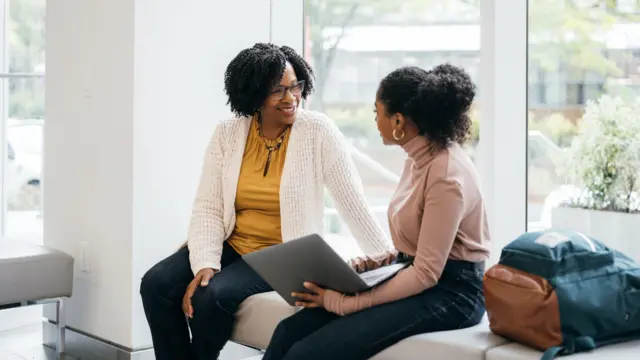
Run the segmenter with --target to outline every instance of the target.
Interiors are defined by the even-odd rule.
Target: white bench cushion
[[[72,296],[73,278],[73,269],[74,259],[68,254],[49,248],[22,241],[16,241],[5,239],[0,239],[0,305],[12,304],[24,301],[31,301],[61,297],[68,297]]]
[[[567,358],[571,360],[600,360],[604,359],[619,360],[636,360],[640,359],[640,341],[629,342],[606,346],[602,347],[590,352],[577,353]],[[487,354],[486,360],[540,360],[543,353],[520,344],[515,343],[511,343],[490,350]]]
[[[432,359],[471,359],[484,360],[484,355],[489,349],[508,343],[505,339],[490,332],[486,317],[481,324],[470,328],[460,330],[431,333],[414,336],[404,340],[376,355],[372,360],[383,360],[398,359],[409,360],[418,359],[423,360],[426,354]],[[242,303],[236,315],[236,322],[231,340],[235,342],[259,349],[266,349],[276,327],[281,320],[295,313],[296,308],[289,306],[275,291],[252,296]]]
[[[450,331],[437,332],[413,336],[406,339],[383,351],[371,359],[374,360],[393,360],[398,359],[409,360],[440,359],[481,360],[485,360],[485,354],[488,350],[507,343],[509,341],[492,333],[489,329],[488,321],[485,318],[479,325],[465,329]]]
[[[236,314],[236,320],[231,339],[232,341],[258,349],[266,349],[271,338],[273,332],[280,321],[295,313],[296,309],[288,304],[275,292],[270,292],[252,296],[245,300],[240,306]]]

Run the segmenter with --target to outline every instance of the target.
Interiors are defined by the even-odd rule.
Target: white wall
[[[184,241],[192,203],[205,149],[217,122],[230,116],[223,87],[224,72],[228,64],[239,51],[258,42],[269,42],[269,0],[236,0],[228,2],[193,0],[138,0],[136,4],[135,107],[134,143],[133,250],[133,347],[147,346],[151,344],[138,292],[140,278],[149,267],[175,249]]]
[[[133,3],[125,0],[92,1],[71,0],[49,2],[47,8],[46,108],[47,116],[44,138],[44,244],[77,255],[80,241],[87,243],[87,258],[91,272],[78,277],[74,283],[74,296],[69,303],[69,325],[123,345],[130,345],[132,249],[132,210],[133,88]]]
[[[224,3],[196,0],[67,0],[47,2],[47,82],[44,177],[44,244],[78,255],[83,242],[86,250],[86,266],[77,261],[74,295],[67,308],[69,326],[123,346],[136,349],[150,346],[151,342],[138,294],[139,282],[146,269],[175,249],[185,238],[187,222],[205,147],[216,123],[229,116],[223,95],[222,80],[225,67],[238,51],[256,42],[269,40],[269,0],[239,0]]]

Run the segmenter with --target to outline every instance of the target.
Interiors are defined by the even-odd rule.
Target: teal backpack
[[[606,246],[601,242],[578,232],[552,229],[544,231],[525,233],[513,241],[503,249],[499,263],[487,270],[484,280],[486,307],[491,330],[495,333],[545,352],[542,360],[552,359],[559,355],[566,355],[594,349],[606,345],[640,338],[640,265],[627,256]],[[637,355],[640,360],[640,348]]]

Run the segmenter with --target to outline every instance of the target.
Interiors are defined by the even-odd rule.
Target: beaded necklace
[[[262,131],[261,123],[262,125],[262,118],[258,113],[257,118],[257,126],[259,135],[266,148],[268,152],[263,174],[263,177],[266,177],[270,166],[272,152],[279,150],[283,142],[286,135],[290,128],[290,125],[288,125],[279,137],[274,140],[270,140],[265,137]]]

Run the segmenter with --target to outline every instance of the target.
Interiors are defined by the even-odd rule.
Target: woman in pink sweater
[[[310,284],[305,284],[312,294],[296,294],[303,309],[280,323],[262,360],[367,359],[405,338],[416,334],[464,328],[478,324],[485,312],[482,282],[485,261],[489,256],[489,235],[484,203],[475,166],[461,146],[469,134],[471,123],[468,113],[475,96],[475,87],[465,70],[449,65],[440,65],[429,71],[415,67],[403,67],[389,74],[380,83],[375,102],[376,123],[384,144],[402,146],[408,155],[401,179],[389,206],[388,218],[395,251],[372,257],[353,259],[352,264],[357,271],[366,271],[395,262],[398,258],[412,260],[412,265],[398,273],[395,277],[367,292],[356,294],[342,294]]]

